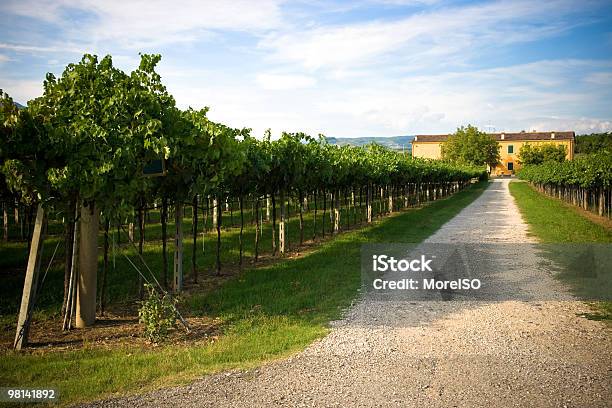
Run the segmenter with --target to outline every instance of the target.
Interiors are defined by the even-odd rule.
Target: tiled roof
[[[565,131],[561,132],[530,132],[508,133],[499,133],[489,134],[498,141],[504,140],[505,141],[526,141],[549,140],[573,140],[575,136],[574,131]],[[447,140],[450,135],[447,134],[443,135],[416,135],[413,142],[443,142]]]

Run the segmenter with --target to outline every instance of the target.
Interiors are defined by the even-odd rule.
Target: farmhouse
[[[550,143],[566,146],[567,160],[573,160],[575,132],[571,131],[565,131],[563,132],[542,132],[496,133],[490,134],[499,144],[501,163],[496,166],[490,173],[494,175],[506,175],[513,174],[520,166],[518,155],[522,146],[526,144],[531,144],[536,145]],[[441,158],[441,149],[442,143],[446,141],[450,135],[418,135],[413,139],[412,146],[412,156],[437,159]]]

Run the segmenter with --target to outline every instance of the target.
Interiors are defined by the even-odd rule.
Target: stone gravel
[[[367,294],[349,310],[343,320],[332,323],[331,333],[295,356],[251,370],[226,372],[205,377],[187,386],[167,388],[145,394],[94,402],[88,407],[262,407],[266,406],[321,407],[612,407],[612,343],[609,326],[579,316],[589,310],[588,306],[572,298],[564,287],[542,268],[542,261],[535,252],[526,254],[519,269],[531,283],[530,290],[540,295],[542,300],[522,301],[381,301]],[[506,243],[533,242],[508,189],[509,179],[495,179],[482,195],[429,238],[428,242]],[[502,252],[494,260],[507,260]]]

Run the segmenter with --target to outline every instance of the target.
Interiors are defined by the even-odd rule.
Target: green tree
[[[469,125],[466,127],[461,127],[442,144],[442,157],[446,160],[455,163],[462,163],[479,166],[480,165],[488,165],[492,168],[500,162],[499,144],[494,139],[474,126]]]
[[[559,162],[564,162],[567,153],[565,145],[557,145],[549,143],[538,145],[534,145],[527,143],[521,147],[518,157],[519,157],[519,162],[524,165],[535,164],[539,164],[550,161]]]
[[[595,133],[587,135],[578,135],[575,140],[575,154],[586,154],[597,153],[601,151],[606,151],[612,153],[612,132],[608,132],[606,133]]]

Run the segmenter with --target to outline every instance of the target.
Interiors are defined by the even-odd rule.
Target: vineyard
[[[69,65],[59,79],[48,73],[42,96],[29,102],[27,108],[18,109],[9,96],[2,93],[0,154],[4,241],[19,240],[28,241],[28,251],[13,250],[11,257],[22,260],[8,266],[24,265],[29,251],[26,281],[19,328],[28,325],[32,309],[29,298],[36,298],[43,241],[56,245],[49,263],[59,275],[63,272],[62,316],[64,329],[93,325],[96,313],[104,313],[107,299],[115,298],[113,290],[132,292],[113,283],[110,276],[134,276],[133,295],[143,298],[145,283],[155,284],[160,292],[182,292],[184,285],[183,265],[188,258],[192,283],[198,283],[200,270],[211,270],[219,276],[225,261],[243,267],[247,251],[255,262],[264,251],[276,257],[303,245],[305,241],[338,233],[401,209],[445,197],[467,186],[472,179],[486,177],[484,170],[432,161],[414,159],[378,146],[357,147],[329,145],[321,134],[315,138],[302,133],[285,133],[274,141],[268,131],[261,140],[251,136],[251,129],[236,129],[207,119],[208,108],[180,110],[154,70],[161,57],[143,54],[139,68],[128,74],[114,67],[111,59],[86,55],[79,63]],[[148,241],[161,241],[160,260],[153,261],[145,249]],[[173,269],[170,274],[168,250],[169,235],[173,237]],[[135,250],[130,259],[124,251],[116,263],[117,246]],[[27,343],[27,329],[18,329],[18,340]],[[186,241],[192,253],[184,257]],[[184,229],[190,229],[191,237],[185,237]],[[209,265],[198,262],[200,254]],[[222,235],[231,230],[231,240]]]
[[[555,197],[585,210],[594,212],[601,216],[612,217],[612,155],[606,151],[583,156],[578,156],[575,160],[559,162],[551,161],[536,165],[528,165],[520,170],[519,177],[532,183],[540,191],[550,196]]]

